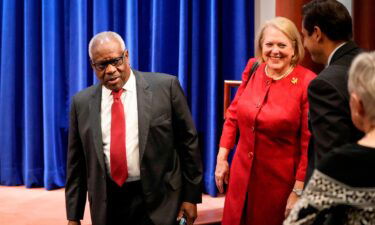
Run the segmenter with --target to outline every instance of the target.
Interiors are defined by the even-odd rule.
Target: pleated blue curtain
[[[1,185],[24,185],[28,187],[43,186],[48,190],[64,186],[65,180],[69,106],[72,96],[79,91],[97,82],[95,75],[90,67],[87,49],[90,38],[95,34],[102,31],[111,30],[118,32],[124,39],[129,50],[131,66],[137,70],[169,73],[178,76],[186,95],[199,133],[202,155],[204,162],[204,187],[206,192],[212,195],[216,194],[214,175],[216,156],[222,125],[223,79],[240,79],[242,71],[249,57],[253,55],[254,19],[254,0],[235,0],[231,1],[219,0],[156,0],[146,1],[128,0],[1,0],[0,5],[0,180]]]

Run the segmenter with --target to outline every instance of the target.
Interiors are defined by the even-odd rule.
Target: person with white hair
[[[91,39],[89,46],[90,63],[97,77],[100,82],[77,93],[73,98],[71,106],[67,163],[66,202],[68,225],[79,225],[84,213],[87,195],[90,205],[90,212],[93,225],[116,225],[120,224],[143,225],[174,225],[184,218],[188,225],[192,225],[197,216],[197,203],[201,202],[202,167],[197,134],[184,93],[176,77],[166,74],[142,72],[131,68],[128,51],[121,36],[114,32],[101,32]]]
[[[357,128],[365,133],[364,137],[360,139],[357,143],[346,144],[333,150],[322,159],[314,171],[311,179],[308,183],[301,198],[292,210],[290,215],[283,225],[312,224],[375,224],[375,123],[375,52],[369,53],[362,53],[355,58],[349,72],[349,76],[348,87],[350,95],[350,103],[351,117],[354,124]]]

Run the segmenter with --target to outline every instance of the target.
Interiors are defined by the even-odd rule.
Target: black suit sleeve
[[[201,203],[201,195],[202,169],[201,158],[198,143],[197,131],[196,131],[187,102],[182,89],[177,78],[173,78],[171,87],[172,99],[172,118],[175,137],[175,143],[181,163],[183,186],[183,201],[194,203]]]
[[[351,135],[354,128],[351,119],[348,100],[332,85],[325,80],[317,78],[310,83],[308,91],[308,98],[310,106],[310,118],[311,128],[314,139],[314,144],[315,154],[318,160],[326,153],[330,151],[334,148],[342,145],[348,142],[352,139]]]
[[[70,119],[69,136],[68,145],[67,168],[67,176],[65,192],[66,200],[67,220],[81,220],[83,217],[86,200],[87,189],[86,170],[85,159],[82,145],[78,130],[77,114],[74,99],[71,106]]]

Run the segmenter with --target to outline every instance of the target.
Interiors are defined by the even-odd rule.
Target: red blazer
[[[270,225],[282,223],[287,199],[296,180],[303,181],[305,176],[307,164],[307,148],[310,136],[308,128],[308,112],[307,89],[309,82],[316,76],[313,72],[299,65],[285,78],[275,81],[265,75],[265,65],[263,62],[250,79],[246,86],[244,81],[239,88],[233,101],[227,111],[220,146],[229,149],[233,148],[235,143],[237,128],[239,128],[240,134],[236,152],[231,165],[229,185],[224,208],[223,224],[235,225],[240,223],[246,197],[247,195],[247,210],[250,214],[245,216],[253,225],[264,224]],[[253,63],[256,59],[250,59],[242,75],[242,81],[247,80]]]

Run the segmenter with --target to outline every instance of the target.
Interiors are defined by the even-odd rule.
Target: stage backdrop
[[[48,190],[65,186],[68,120],[70,101],[75,93],[97,82],[89,63],[87,48],[90,38],[98,32],[110,30],[118,32],[124,39],[130,54],[131,67],[143,71],[164,72],[178,76],[186,94],[199,135],[202,155],[204,162],[204,190],[212,195],[216,194],[214,175],[217,149],[222,127],[222,113],[223,79],[240,79],[242,71],[249,57],[253,55],[254,19],[253,0],[149,0],[6,0],[0,0],[0,185],[10,185],[43,186]]]

